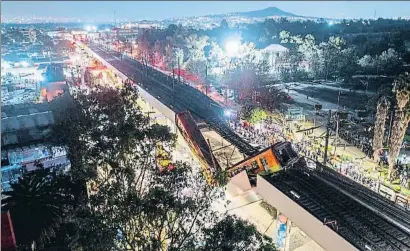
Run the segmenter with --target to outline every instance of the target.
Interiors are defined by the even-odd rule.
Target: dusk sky
[[[376,17],[391,17],[410,16],[410,1],[397,1],[393,2],[385,1],[363,1],[359,2],[347,1],[315,1],[292,2],[280,1],[193,1],[168,1],[164,2],[160,1],[129,1],[125,2],[111,1],[75,1],[71,2],[55,1],[39,2],[33,1],[29,2],[21,1],[1,1],[1,15],[9,17],[39,16],[44,17],[63,17],[76,18],[84,20],[113,21],[113,10],[116,10],[117,20],[140,20],[144,19],[153,20],[157,20],[175,17],[195,16],[211,14],[220,14],[234,12],[256,10],[268,7],[277,7],[285,11],[300,15],[320,17],[334,17],[341,18],[345,17],[364,18],[372,18],[376,9]]]

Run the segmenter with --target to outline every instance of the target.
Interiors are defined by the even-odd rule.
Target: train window
[[[284,149],[280,150],[279,151],[280,159],[284,162],[282,163],[287,163],[290,159],[290,157]]]
[[[266,172],[267,171],[269,170],[269,166],[267,161],[265,157],[261,157],[263,158],[260,158],[260,160]]]
[[[252,162],[251,161],[252,171],[259,169],[259,166],[256,160]]]

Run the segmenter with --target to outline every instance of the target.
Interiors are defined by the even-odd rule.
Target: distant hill
[[[251,18],[264,17],[275,16],[294,17],[301,17],[297,15],[289,12],[284,11],[276,7],[270,7],[260,10],[251,11],[245,12],[232,13],[233,15],[247,17]]]
[[[303,17],[289,12],[284,11],[276,7],[269,7],[261,10],[250,11],[244,12],[239,12],[223,14],[209,15],[206,16],[208,17],[212,17],[217,18],[215,17],[234,16],[238,16],[250,18],[263,18],[272,16],[293,17]]]

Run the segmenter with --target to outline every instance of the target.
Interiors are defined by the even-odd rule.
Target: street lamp
[[[340,104],[340,98],[342,91],[342,87],[339,85],[338,100],[337,106],[337,110],[339,110]]]
[[[229,58],[228,70],[232,67],[232,60],[234,60],[234,58],[238,56],[238,53],[241,45],[240,40],[234,39],[226,42],[225,47],[226,54]],[[228,87],[226,82],[225,91],[225,101],[227,104],[228,100]]]
[[[228,57],[232,57],[236,56],[239,50],[240,46],[240,41],[236,40],[231,40],[227,42],[225,46],[225,49]]]
[[[226,117],[230,117],[232,115],[232,111],[230,110],[224,110],[224,114]]]
[[[131,45],[131,49],[130,54],[131,52],[131,58],[133,58],[133,48],[136,44],[136,41],[132,41]]]

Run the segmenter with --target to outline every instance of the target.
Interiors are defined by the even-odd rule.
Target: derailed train
[[[227,170],[225,170],[228,179],[246,170],[247,175],[252,186],[256,186],[256,176],[259,174],[267,174],[276,172],[293,163],[299,159],[297,154],[292,147],[290,142],[280,142],[262,150],[256,154],[248,157],[232,166]],[[208,143],[203,136],[191,114],[187,111],[176,114],[176,119],[175,119],[177,127],[189,146],[194,155],[200,160],[203,170],[204,175],[208,182],[212,183],[216,173],[221,171],[221,167],[216,160]]]

